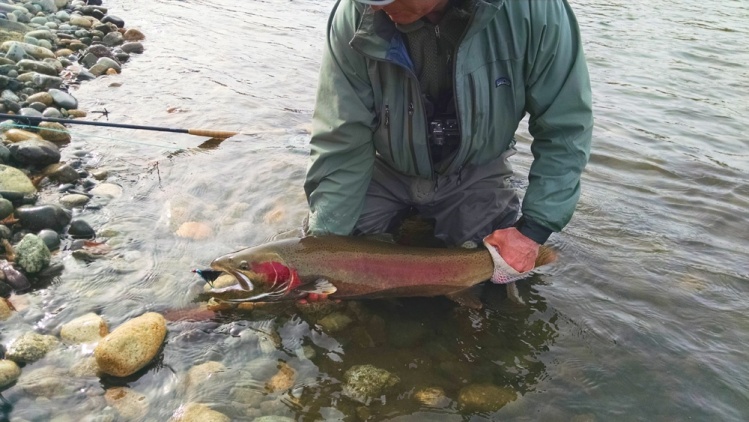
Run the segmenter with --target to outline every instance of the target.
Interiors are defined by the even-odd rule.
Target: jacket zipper
[[[385,115],[384,124],[387,131],[388,142],[388,146],[391,158],[391,162],[395,163],[394,162],[394,155],[392,142],[392,138],[390,126],[390,113],[389,106],[387,103],[385,106]]]
[[[412,94],[412,88],[411,83],[409,78],[408,91],[409,89],[408,118],[408,123],[407,127],[408,131],[408,139],[413,161],[414,167],[418,173],[418,161],[416,156],[414,143],[413,138],[413,120],[414,108]],[[431,156],[430,161],[431,163]]]
[[[453,62],[453,72],[452,76],[453,80],[453,101],[454,101],[459,133],[461,134],[457,151],[453,159],[453,161],[458,159],[461,154],[461,150],[463,150],[463,140],[464,132],[462,126],[462,121],[460,115],[460,111],[457,93],[457,65],[459,56],[458,52],[467,32],[469,31],[474,20],[477,12],[474,10],[467,24],[463,33],[456,44],[455,55]],[[465,163],[463,162],[459,167],[461,171]],[[455,163],[451,162],[447,168],[450,168]]]

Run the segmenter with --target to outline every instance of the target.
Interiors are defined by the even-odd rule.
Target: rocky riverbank
[[[51,253],[60,249],[84,249],[96,243],[96,231],[84,220],[75,218],[76,209],[102,207],[110,198],[118,196],[122,190],[116,185],[106,183],[107,171],[94,168],[86,151],[76,151],[72,160],[61,162],[60,150],[71,142],[71,137],[65,126],[59,123],[42,122],[37,125],[26,125],[27,121],[16,119],[6,119],[0,123],[2,138],[0,146],[0,241],[0,296],[7,298],[11,293],[22,294],[34,288],[35,284],[61,270]],[[0,112],[29,118],[44,117],[73,119],[86,117],[86,112],[78,108],[78,101],[69,91],[75,85],[108,73],[118,73],[133,53],[143,53],[143,34],[136,29],[127,29],[122,19],[110,14],[100,1],[40,0],[4,1],[0,2],[0,104]],[[57,192],[57,203],[38,203],[40,190]]]
[[[71,136],[64,124],[45,122],[34,125],[27,120],[9,118],[0,120],[2,139],[0,146],[0,321],[12,319],[17,308],[23,308],[25,294],[40,288],[64,268],[59,257],[64,252],[84,260],[106,252],[106,243],[97,239],[101,235],[84,220],[76,217],[80,210],[100,208],[122,193],[119,185],[107,183],[108,171],[96,168],[88,151],[76,150],[68,162],[61,162],[61,150],[72,142]],[[78,101],[70,92],[76,85],[106,74],[119,73],[132,54],[142,54],[144,35],[136,29],[126,28],[124,20],[111,14],[99,1],[41,0],[0,0],[0,113],[30,118],[41,117],[70,119],[87,117],[86,111],[78,109]],[[164,340],[165,326],[163,318],[145,315],[122,325],[126,328],[109,333],[107,323],[94,313],[72,320],[56,335],[28,332],[7,341],[8,351],[0,345],[0,390],[21,382],[43,390],[49,386],[46,380],[55,373],[40,375],[39,371],[55,372],[48,367],[34,370],[23,380],[23,367],[42,358],[61,343],[85,343],[101,341],[99,371],[115,372],[119,375],[133,373],[153,359]],[[107,369],[107,362],[113,362],[117,369]],[[45,203],[39,201],[41,191],[45,193]],[[133,345],[142,345],[132,354]]]

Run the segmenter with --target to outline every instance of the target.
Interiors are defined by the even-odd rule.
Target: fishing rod
[[[220,139],[225,139],[238,134],[238,132],[222,131],[199,129],[189,129],[126,124],[79,120],[45,117],[24,116],[18,115],[0,113],[0,119],[10,119],[20,124],[31,126],[37,126],[42,122],[51,122],[65,124],[72,124],[131,129],[156,131],[178,133],[184,133],[197,136],[201,136]]]

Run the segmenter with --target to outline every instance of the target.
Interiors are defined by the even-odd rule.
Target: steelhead
[[[311,293],[328,294],[331,299],[347,299],[448,296],[462,304],[471,305],[463,293],[475,285],[488,280],[496,273],[494,262],[488,250],[482,247],[474,249],[455,248],[451,249],[411,247],[359,237],[323,236],[280,240],[241,250],[220,257],[211,262],[211,273],[224,272],[231,274],[238,280],[238,286],[208,290],[206,294],[217,299],[233,302],[293,300],[302,298]],[[544,265],[554,261],[557,255],[550,249],[542,246],[535,266]]]

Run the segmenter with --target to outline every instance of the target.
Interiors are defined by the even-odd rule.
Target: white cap
[[[376,6],[384,6],[390,4],[396,0],[354,0],[360,3]]]

